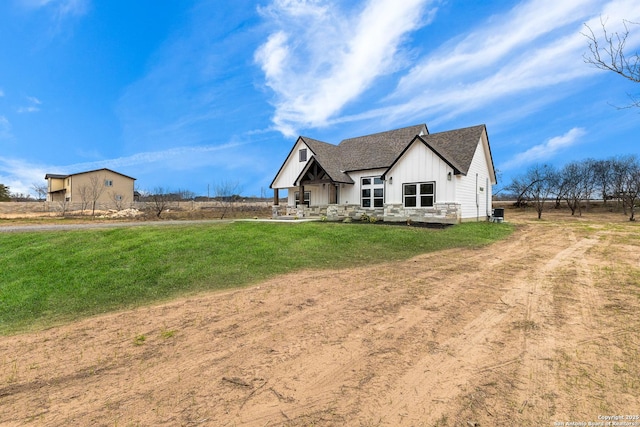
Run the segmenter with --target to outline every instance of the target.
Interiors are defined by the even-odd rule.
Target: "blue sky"
[[[640,3],[636,0],[537,0],[523,1],[371,0],[367,1],[281,0],[250,1],[66,0],[7,0],[0,2],[0,181],[14,192],[31,193],[33,183],[44,183],[45,173],[71,173],[106,167],[137,178],[138,189],[152,191],[155,187],[189,190],[204,196],[218,182],[237,182],[244,195],[272,195],[269,185],[299,134],[336,144],[342,139],[426,122],[431,133],[486,123],[495,164],[502,185],[534,163],[561,164],[589,157],[597,158],[640,153],[640,109],[615,109],[629,103],[628,94],[640,94],[640,85],[583,63],[586,50],[585,22],[597,31],[603,18],[611,31],[622,29],[622,18],[640,23]],[[640,49],[640,25],[632,26],[627,48],[632,51]]]

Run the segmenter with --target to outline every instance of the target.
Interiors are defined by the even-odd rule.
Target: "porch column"
[[[303,207],[304,203],[304,185],[300,184],[299,189],[299,198],[298,202],[299,206]]]
[[[280,189],[276,188],[274,190],[274,195],[273,204],[274,206],[278,206],[279,204],[279,190]]]
[[[335,185],[332,183],[330,183],[329,186],[329,204],[337,204],[337,190],[336,185]]]

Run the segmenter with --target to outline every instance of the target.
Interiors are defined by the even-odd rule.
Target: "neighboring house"
[[[492,215],[492,186],[497,183],[486,127],[482,125],[438,133],[430,134],[425,124],[343,140],[339,146],[300,136],[270,185],[274,192],[273,217],[285,215],[308,216],[325,216],[329,219],[338,219],[349,216],[356,218],[364,214],[388,221],[407,221],[443,223],[455,223],[471,220],[485,220]],[[288,190],[288,204],[284,207],[278,204],[279,190]]]
[[[67,175],[53,174],[46,174],[45,178],[48,183],[47,202],[63,202],[79,206],[83,209],[92,208],[95,201],[96,207],[107,208],[129,208],[134,199],[134,186],[135,178],[105,168]]]

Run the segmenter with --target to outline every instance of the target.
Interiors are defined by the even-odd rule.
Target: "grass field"
[[[469,223],[441,230],[397,226],[321,223],[286,224],[238,222],[225,224],[126,228],[56,232],[11,233],[0,235],[0,270],[2,274],[0,285],[0,335],[30,329],[41,328],[91,315],[150,303],[199,292],[226,289],[248,285],[275,275],[302,269],[331,269],[403,259],[422,253],[457,247],[477,247],[507,236],[513,229],[509,224]]]

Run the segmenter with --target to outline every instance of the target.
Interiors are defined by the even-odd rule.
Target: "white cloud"
[[[89,0],[20,0],[21,4],[28,9],[32,9],[51,8],[58,19],[65,16],[74,15],[78,16],[86,13],[89,4]]]
[[[523,152],[517,154],[511,159],[501,165],[500,170],[506,171],[525,165],[553,158],[557,154],[562,151],[581,142],[581,138],[587,133],[583,128],[573,128],[563,135],[551,138],[544,143],[536,145]]]
[[[28,105],[26,106],[18,107],[17,110],[18,113],[31,113],[40,111],[40,110],[39,106],[43,103],[37,98],[28,96],[27,99]]]
[[[30,194],[33,183],[43,183],[45,174],[47,173],[41,165],[37,165],[20,160],[0,157],[0,182],[9,186],[12,193],[17,193]]]
[[[510,10],[486,19],[468,32],[457,36],[433,50],[424,52],[415,66],[397,80],[397,86],[372,107],[352,116],[337,116],[341,108],[349,102],[353,102],[371,86],[366,73],[359,82],[345,70],[349,62],[339,61],[339,55],[333,55],[335,67],[293,67],[296,58],[306,58],[294,51],[302,49],[291,41],[278,46],[287,49],[288,60],[279,64],[280,75],[276,79],[265,71],[267,83],[278,94],[274,119],[278,129],[291,135],[297,126],[314,126],[363,120],[408,121],[429,118],[429,124],[448,121],[462,114],[518,100],[518,105],[509,104],[507,114],[513,118],[515,109],[525,114],[539,109],[577,88],[576,81],[603,72],[585,64],[583,58],[587,45],[583,32],[585,22],[593,28],[599,28],[601,15],[613,31],[620,31],[623,19],[640,22],[640,2],[633,0],[614,0],[604,4],[597,0],[578,0],[567,2],[552,0],[530,0],[521,2]],[[640,44],[640,31],[635,31],[628,38],[628,47],[634,52]],[[429,47],[429,43],[414,47],[416,54]],[[386,63],[382,62],[374,78],[384,73]],[[289,80],[301,81],[304,87],[298,87]],[[289,71],[294,68],[303,74],[299,75]],[[341,82],[353,91],[344,91]],[[303,38],[302,42],[306,48],[308,42]],[[407,29],[414,32],[416,26]],[[386,88],[375,88],[380,92]],[[353,35],[348,40],[356,40]]]
[[[104,167],[116,169],[153,163],[165,162],[168,163],[167,167],[177,163],[186,164],[197,161],[208,154],[221,152],[245,144],[231,142],[226,144],[211,146],[177,147],[161,151],[145,152],[137,153],[130,156],[91,162],[80,163],[64,167],[70,173],[78,171],[95,169]]]
[[[11,131],[11,124],[8,119],[4,116],[0,116],[0,140],[3,139],[7,139],[11,137],[12,136]]]
[[[271,25],[276,27],[266,42],[257,50],[254,58],[264,71],[266,83],[275,93],[274,105],[276,109],[273,120],[276,128],[287,136],[293,135],[298,126],[322,126],[346,105],[371,87],[376,78],[395,71],[397,66],[394,60],[406,35],[427,23],[424,17],[427,0],[408,0],[401,2],[390,0],[369,0],[364,8],[350,11],[343,5],[320,1],[277,0],[266,8],[258,9]]]

